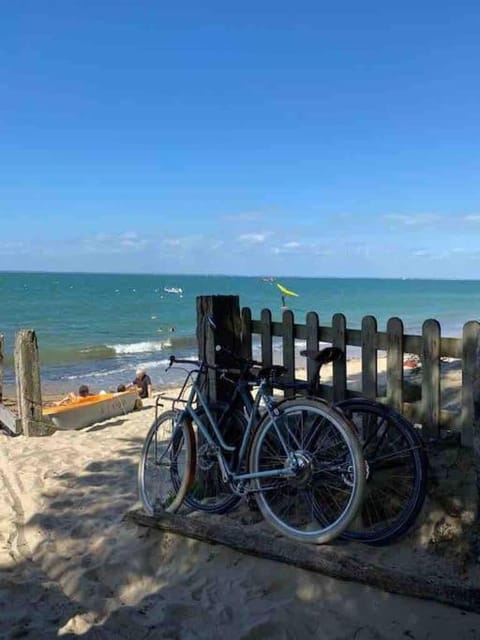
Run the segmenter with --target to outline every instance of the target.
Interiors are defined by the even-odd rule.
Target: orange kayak
[[[50,418],[57,429],[76,429],[88,426],[97,422],[128,413],[134,409],[138,396],[136,389],[123,392],[95,394],[84,398],[79,398],[66,404],[52,407],[44,408],[42,414]]]

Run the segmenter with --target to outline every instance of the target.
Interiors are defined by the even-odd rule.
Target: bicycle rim
[[[138,482],[139,496],[145,510],[150,516],[163,511],[174,512],[178,511],[195,474],[195,453],[191,426],[187,420],[178,421],[178,413],[174,411],[167,411],[159,416],[150,428],[144,443],[138,471]]]
[[[262,420],[256,432],[252,445],[250,459],[250,472],[255,473],[266,471],[279,471],[279,476],[255,479],[253,483],[259,507],[266,520],[288,537],[304,542],[325,543],[339,535],[348,525],[354,516],[362,500],[364,481],[364,463],[361,449],[353,429],[342,415],[325,405],[311,400],[294,400],[281,403],[279,416],[273,422],[268,416]],[[295,473],[292,477],[287,478],[280,475],[289,465],[289,458],[294,461]],[[283,445],[278,430],[283,438]]]
[[[355,426],[361,443],[368,470],[364,500],[357,516],[343,536],[346,538],[378,545],[386,544],[405,534],[413,524],[421,509],[426,495],[427,475],[427,459],[421,441],[412,424],[401,415],[389,408],[375,401],[351,399],[343,402],[338,405]]]

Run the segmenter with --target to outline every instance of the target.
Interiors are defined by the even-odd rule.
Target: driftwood
[[[480,588],[464,586],[459,582],[449,581],[443,578],[412,575],[396,570],[362,562],[348,555],[346,548],[327,546],[317,546],[296,543],[285,538],[272,538],[271,534],[229,522],[210,521],[206,518],[174,515],[166,512],[155,518],[147,515],[142,510],[135,510],[127,513],[125,517],[141,525],[154,528],[197,539],[212,544],[222,544],[243,553],[281,562],[339,579],[361,583],[392,593],[436,601],[470,611],[480,613]]]

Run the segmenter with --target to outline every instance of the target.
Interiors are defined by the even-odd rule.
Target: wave
[[[107,349],[111,349],[114,353],[119,355],[147,353],[162,351],[166,348],[172,348],[172,343],[169,339],[164,341],[147,341],[125,344],[104,345]]]

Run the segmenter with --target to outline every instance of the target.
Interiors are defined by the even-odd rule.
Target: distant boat
[[[183,289],[178,287],[164,287],[164,292],[171,294],[183,294]]]
[[[273,277],[262,277],[262,281],[269,283],[273,283],[275,280],[275,278]]]
[[[138,397],[138,391],[135,389],[124,392],[98,394],[82,398],[67,404],[50,407],[43,409],[43,416],[50,418],[56,428],[61,430],[76,429],[88,426],[97,422],[125,414],[133,410]]]

